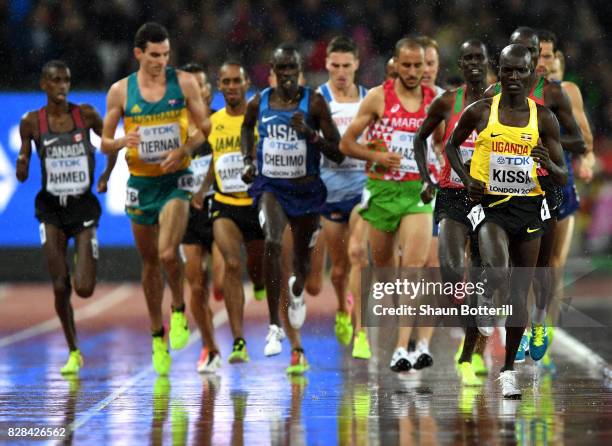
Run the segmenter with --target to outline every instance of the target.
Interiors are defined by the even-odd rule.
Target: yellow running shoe
[[[74,351],[71,351],[68,360],[65,365],[61,369],[61,374],[78,374],[79,370],[84,364],[82,356],[78,349]]]
[[[337,312],[335,322],[335,334],[337,339],[341,344],[345,346],[349,345],[353,334],[353,328],[351,322],[351,318],[350,314],[345,313],[341,312]]]
[[[173,311],[172,313],[169,332],[170,346],[173,350],[179,350],[185,347],[189,340],[189,332],[188,323],[184,313],[184,311]]]
[[[367,336],[365,330],[360,330],[357,334],[354,339],[354,344],[352,354],[353,358],[360,359],[370,359],[372,355],[371,352]]]
[[[254,299],[258,301],[262,301],[265,300],[267,296],[265,288],[257,289],[254,286],[253,288],[253,293]]]
[[[228,362],[233,364],[236,363],[241,363],[248,362],[249,360],[248,352],[247,352],[245,339],[240,338],[236,338],[233,345],[233,349],[231,354],[229,355]]]
[[[476,375],[480,375],[484,376],[488,375],[488,369],[485,364],[483,357],[479,354],[477,353],[473,353],[472,358],[472,367]]]
[[[168,351],[168,347],[164,337],[158,336],[154,336],[152,342],[152,358],[153,366],[158,375],[165,376],[169,373],[172,360],[170,356]]]
[[[472,366],[471,362],[464,362],[460,364],[459,369],[462,385],[467,386],[478,386],[482,385],[482,380],[477,377]]]
[[[286,372],[291,375],[301,375],[305,373],[309,368],[308,364],[305,357],[303,349],[293,349],[291,356],[291,362],[289,367],[287,367]]]

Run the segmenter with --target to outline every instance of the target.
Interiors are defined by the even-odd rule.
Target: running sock
[[[546,316],[546,311],[545,309],[541,309],[534,305],[532,312],[532,321],[537,324],[542,326],[545,322]]]
[[[163,337],[165,333],[165,328],[162,326],[159,330],[155,331],[152,332],[152,337]]]
[[[186,306],[185,303],[184,303],[179,306],[180,307],[173,307],[175,306],[171,305],[172,312],[180,312],[184,313],[185,311]]]

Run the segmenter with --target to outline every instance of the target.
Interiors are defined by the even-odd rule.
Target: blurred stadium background
[[[171,35],[173,65],[194,61],[205,66],[214,88],[216,70],[226,57],[237,58],[245,64],[256,88],[266,87],[271,49],[281,42],[294,42],[304,54],[307,84],[315,86],[325,80],[325,48],[331,37],[340,34],[350,35],[358,42],[361,53],[360,83],[369,87],[380,83],[395,42],[405,34],[424,34],[434,37],[440,45],[441,67],[437,83],[441,86],[458,74],[456,59],[459,43],[470,37],[480,38],[488,45],[493,65],[513,29],[520,25],[549,29],[557,34],[560,48],[566,55],[566,79],[576,82],[582,90],[586,112],[592,127],[597,158],[595,175],[591,184],[578,184],[582,200],[572,250],[572,258],[596,257],[601,265],[612,266],[609,254],[612,250],[612,105],[611,43],[608,35],[612,4],[605,0],[538,2],[522,0],[490,1],[485,9],[481,3],[466,0],[422,1],[349,0],[341,3],[321,0],[202,1],[188,0],[161,1],[115,0],[89,2],[73,0],[0,0],[0,55],[3,65],[0,75],[0,101],[3,106],[0,122],[0,248],[3,260],[0,266],[0,280],[27,280],[46,277],[40,257],[37,223],[34,218],[34,197],[40,186],[38,160],[34,155],[28,183],[17,184],[13,169],[19,148],[18,122],[24,112],[44,105],[45,97],[38,90],[39,71],[46,61],[59,58],[66,61],[72,70],[72,102],[90,102],[104,114],[105,93],[111,83],[137,69],[131,50],[134,33],[143,22],[154,20],[166,25]],[[135,261],[128,221],[123,212],[124,189],[127,173],[124,163],[119,163],[112,177],[109,194],[100,198],[104,209],[99,235],[103,248],[120,250]],[[102,277],[125,279],[125,268],[112,267],[103,258],[100,267]],[[216,94],[213,108],[222,107],[222,98]],[[99,155],[97,165],[98,175],[104,164],[104,158]]]

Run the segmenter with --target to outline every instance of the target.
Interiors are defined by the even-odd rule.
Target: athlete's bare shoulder
[[[25,113],[22,117],[20,121],[20,131],[34,139],[38,137],[38,110],[34,110]]]

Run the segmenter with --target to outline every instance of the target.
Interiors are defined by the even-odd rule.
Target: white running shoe
[[[498,380],[501,382],[502,392],[502,397],[510,399],[516,399],[521,398],[521,391],[518,387],[518,383],[517,372],[512,370],[507,370],[500,373]]]
[[[197,371],[200,373],[215,373],[221,367],[222,363],[221,355],[218,353],[209,353],[207,348],[203,348],[201,352],[200,358],[197,364]]]
[[[404,347],[397,347],[394,352],[391,359],[390,366],[391,370],[395,372],[400,372],[409,371],[412,367],[410,360],[409,354]]]
[[[289,278],[288,282],[289,290],[289,304],[288,313],[289,321],[292,327],[297,330],[301,328],[304,323],[306,316],[306,307],[304,297],[304,291],[298,296],[293,295],[293,285],[296,281],[296,277],[294,275]]]
[[[281,342],[285,337],[284,330],[276,325],[270,325],[268,333],[266,337],[266,344],[264,350],[265,356],[272,356],[280,354],[282,350],[282,346]]]

